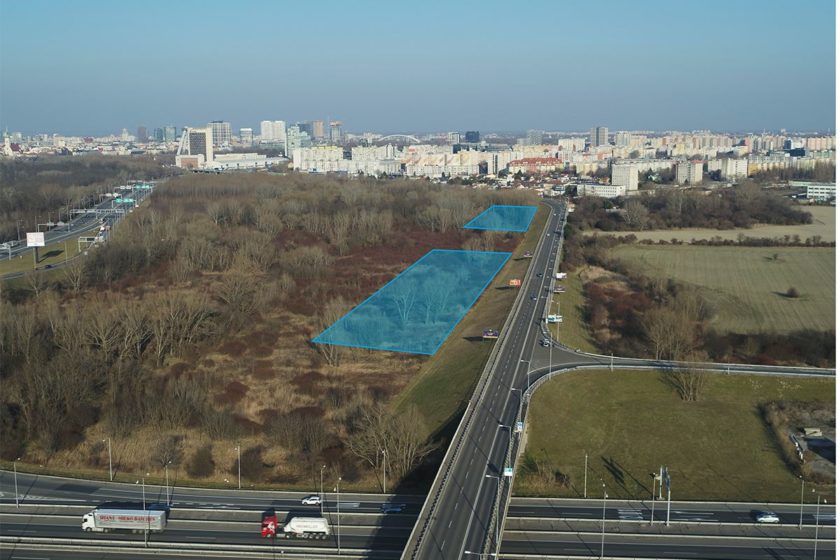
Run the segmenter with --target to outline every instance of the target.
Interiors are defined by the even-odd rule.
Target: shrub
[[[800,293],[798,291],[795,287],[791,287],[785,292],[786,297],[793,299],[796,298],[800,297]]]
[[[194,478],[204,478],[213,474],[215,470],[215,464],[213,460],[212,445],[208,443],[195,451],[187,463],[186,468],[188,475]]]

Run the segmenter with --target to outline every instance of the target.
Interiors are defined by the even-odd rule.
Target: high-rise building
[[[457,132],[449,132],[447,136],[449,145],[450,144],[459,144],[461,140],[461,134]]]
[[[273,121],[268,120],[260,121],[260,136],[262,141],[270,141],[274,140],[274,125]]]
[[[613,163],[611,171],[611,185],[625,185],[627,192],[635,191],[638,190],[638,170],[635,164],[629,163]]]
[[[154,141],[159,142],[163,142],[164,140],[164,132],[163,128],[155,128],[153,133],[153,137]]]
[[[678,185],[689,184],[698,184],[702,182],[703,176],[703,161],[680,161],[676,167],[676,182]]]
[[[184,128],[176,155],[176,165],[180,167],[189,168],[201,167],[203,165],[213,161],[213,146],[212,127],[198,128]]]
[[[480,136],[479,131],[466,131],[464,136],[466,143],[476,143],[480,142]]]
[[[632,140],[632,136],[630,132],[623,131],[615,132],[615,145],[618,147],[627,147],[631,145]]]
[[[312,137],[315,139],[320,140],[325,139],[325,124],[323,120],[315,120],[311,122]]]
[[[596,147],[608,144],[608,127],[593,127],[590,131],[590,146]]]
[[[334,143],[342,143],[342,121],[330,121],[330,141]]]
[[[176,126],[172,125],[164,126],[164,142],[174,142],[177,137],[177,130]]]
[[[247,146],[253,145],[253,128],[240,128],[239,130],[240,144]]]
[[[231,126],[229,122],[223,121],[211,121],[210,125],[209,125],[212,131],[212,138],[213,146],[216,147],[230,146],[231,142]]]
[[[526,143],[529,145],[538,145],[542,144],[544,131],[540,130],[533,129],[527,131],[526,136]]]
[[[311,140],[308,134],[300,129],[299,125],[289,126],[286,132],[285,145],[286,153],[289,157],[295,149],[310,147],[311,145]]]
[[[137,130],[137,141],[140,142],[147,142],[149,138],[148,137],[148,132],[146,127],[144,126],[139,126]]]

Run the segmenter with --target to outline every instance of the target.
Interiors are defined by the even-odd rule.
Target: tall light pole
[[[600,558],[603,559],[604,557],[605,533],[605,518],[606,500],[608,496],[605,489],[605,485],[606,484],[602,483],[603,493],[602,521],[602,525],[601,544]]]
[[[164,466],[165,470],[166,492],[166,503],[168,507],[170,504],[170,495],[169,484],[168,469],[169,463],[170,465],[172,461],[171,460],[166,462]]]
[[[588,466],[588,452],[585,452],[585,456],[584,477],[584,489],[583,498],[587,498]]]
[[[819,523],[820,517],[820,506],[822,499],[821,495],[817,493],[817,508],[815,516],[815,526],[814,549],[814,554],[813,556],[814,560],[817,558],[818,546]],[[811,491],[814,492],[814,490]]]
[[[383,463],[383,494],[387,493],[386,492],[386,451],[383,447],[382,451]]]
[[[14,475],[15,497],[16,508],[19,508],[19,496],[17,478],[16,467],[16,463],[22,458],[18,457],[13,462]]]
[[[324,500],[323,481],[323,476],[325,468],[326,470],[326,465],[323,465],[320,470],[320,489],[321,505],[320,503],[321,514],[323,517],[324,507],[324,503],[323,505]]]
[[[497,551],[499,547],[499,537],[500,539],[499,530],[499,518],[498,511],[494,512],[495,522],[495,527],[494,538]],[[487,473],[484,478],[492,478],[497,479],[499,488],[501,485],[501,477]]]
[[[112,460],[111,443],[111,439],[109,436],[107,439],[108,446],[109,468],[109,480],[113,482],[113,469]],[[107,440],[103,440],[104,443]]]
[[[238,460],[237,458],[238,478],[238,489],[242,490],[241,489],[241,445],[237,445],[236,447]]]
[[[339,475],[335,489],[336,493],[337,521],[337,542],[338,554],[340,557],[341,553],[340,536],[341,536],[340,513],[340,483],[342,479]]]
[[[804,477],[800,474],[799,478],[801,482],[801,494],[800,507],[799,526],[800,531],[803,526],[804,504]]]

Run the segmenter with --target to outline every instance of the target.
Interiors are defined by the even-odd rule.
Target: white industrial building
[[[592,196],[606,198],[614,198],[627,195],[627,188],[623,185],[608,185],[597,183],[580,183],[576,185],[577,187],[577,192],[578,196]]]

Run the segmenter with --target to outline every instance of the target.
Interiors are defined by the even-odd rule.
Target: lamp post
[[[817,494],[817,498],[816,502],[817,504],[817,508],[815,516],[815,526],[814,549],[814,553],[813,558],[816,560],[817,559],[818,545],[819,524],[820,516],[820,505],[823,500],[820,494]],[[816,491],[812,489],[812,493]]]
[[[338,554],[340,557],[341,553],[340,536],[341,536],[340,513],[340,483],[342,479],[339,475],[335,489],[336,493],[337,521],[337,542]]]
[[[114,464],[111,460],[111,437],[109,436],[107,440],[102,439],[103,443],[106,441],[108,442],[108,478],[112,483],[114,480]]]
[[[386,451],[384,448],[380,451],[382,452],[383,462],[382,468],[383,476],[383,494],[387,493],[386,492]]]
[[[495,522],[495,527],[494,538],[497,550],[498,550],[499,540],[499,519],[498,512],[494,512]],[[501,477],[487,473],[484,478],[492,478],[497,479],[499,487],[501,484]],[[498,493],[498,486],[497,491]]]
[[[800,474],[799,478],[801,482],[801,492],[800,507],[799,526],[800,531],[803,527],[804,505],[804,477]]]
[[[605,533],[605,518],[606,500],[608,496],[605,489],[605,485],[606,484],[602,483],[603,493],[602,521],[602,525],[601,544],[600,558],[603,559],[604,557]]]
[[[15,494],[15,498],[16,508],[19,508],[19,498],[17,478],[16,463],[22,458],[18,457],[13,462],[14,478]]]
[[[326,469],[326,465],[323,465],[320,470],[320,492],[321,502],[320,506],[322,517],[324,510],[324,506],[323,502],[324,502],[323,479],[324,470]]]
[[[141,483],[142,493],[142,505],[143,513],[146,518],[147,522],[146,526],[144,530],[144,544],[147,548],[148,544],[148,540],[149,526],[150,520],[148,511],[146,506],[145,485],[145,477],[149,475],[148,471],[141,479],[140,481],[136,481],[134,484]]]
[[[236,447],[238,460],[237,458],[238,478],[238,489],[242,490],[241,489],[241,445],[237,445]]]
[[[170,496],[168,470],[169,463],[170,465],[172,461],[171,460],[166,462],[164,466],[165,470],[166,492],[166,503],[168,507],[170,504]]]
[[[587,499],[587,493],[588,471],[588,452],[585,452],[585,456],[584,477],[584,490],[583,497]]]

